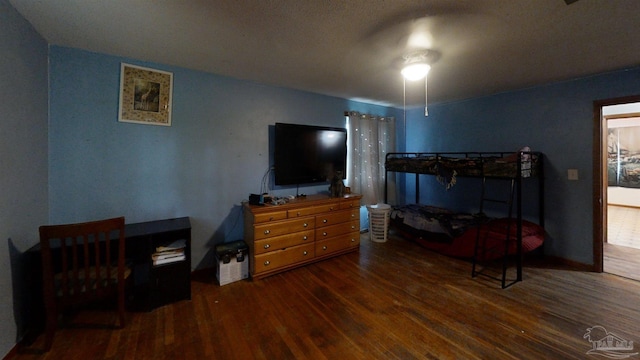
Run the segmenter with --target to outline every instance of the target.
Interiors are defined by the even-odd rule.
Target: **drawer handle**
[[[264,249],[269,249],[270,248],[270,244],[265,244],[264,247]]]
[[[308,253],[307,251],[303,251],[303,255],[305,256],[309,254]]]
[[[270,230],[265,230],[264,233],[266,235],[270,234]]]
[[[323,236],[327,236],[327,232],[323,232]]]
[[[309,238],[307,236],[303,236],[303,240],[307,240]]]
[[[354,218],[355,218],[355,214],[351,214],[351,217]]]
[[[300,216],[300,212],[297,212],[297,216]]]
[[[305,223],[304,222],[303,227],[307,228],[305,227],[308,227],[308,225],[309,224]]]
[[[268,260],[264,262],[264,266],[266,266],[270,265],[270,261]]]
[[[274,220],[274,218],[272,217],[270,217],[269,220],[270,221]]]
[[[351,240],[351,242],[355,242],[356,241],[353,237]]]
[[[354,224],[353,226],[352,224],[351,229],[354,230],[355,228]]]
[[[327,219],[323,219],[323,223],[327,223],[329,221]]]
[[[335,209],[332,207],[330,207],[329,210],[332,211]]]
[[[327,250],[327,246],[323,246],[322,248],[323,250]]]

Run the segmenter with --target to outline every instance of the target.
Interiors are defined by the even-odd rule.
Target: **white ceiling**
[[[268,84],[380,104],[401,106],[403,102],[403,81],[398,71],[402,55],[415,48],[429,48],[440,53],[429,74],[428,93],[429,103],[450,101],[486,95],[640,65],[640,0],[580,0],[569,5],[562,0],[183,0],[8,0],[50,44],[70,47],[203,71]],[[407,104],[424,104],[424,81],[423,83],[407,83]]]

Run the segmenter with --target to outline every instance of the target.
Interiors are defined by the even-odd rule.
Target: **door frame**
[[[606,106],[617,105],[640,102],[640,95],[631,96],[594,101],[593,106],[593,127],[594,131],[593,136],[593,213],[593,267],[595,272],[603,273],[604,269],[603,247],[607,237],[607,193],[605,184],[607,147],[607,121],[602,114],[602,108]]]

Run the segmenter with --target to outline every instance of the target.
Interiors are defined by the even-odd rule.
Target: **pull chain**
[[[425,117],[428,117],[428,85],[427,87],[428,81],[428,76],[429,75],[425,76]]]

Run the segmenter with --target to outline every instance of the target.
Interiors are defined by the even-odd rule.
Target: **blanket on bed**
[[[412,204],[400,207],[393,208],[391,212],[391,225],[404,237],[416,242],[422,246],[445,255],[464,258],[470,258],[474,256],[475,246],[478,235],[478,225],[482,225],[480,229],[480,240],[484,248],[504,247],[504,241],[507,235],[508,228],[510,240],[517,240],[517,221],[513,219],[501,218],[493,219],[482,215],[464,214],[457,214],[449,210],[427,205]],[[522,219],[522,252],[527,253],[540,247],[544,243],[545,235],[544,229],[537,224]],[[481,256],[482,260],[497,258],[504,253],[504,249],[496,252],[488,253]],[[509,241],[508,254],[517,254],[517,241]]]
[[[392,210],[390,215],[391,223],[402,231],[418,237],[428,237],[434,241],[439,242],[450,242],[454,238],[460,236],[470,228],[486,222],[490,219],[481,214],[474,214],[456,213],[449,210],[433,206],[416,204],[412,204],[401,207],[397,207]]]

